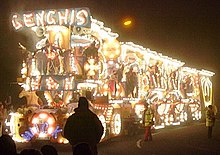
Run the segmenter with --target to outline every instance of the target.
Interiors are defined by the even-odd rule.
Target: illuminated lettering
[[[19,23],[18,16],[16,13],[14,16],[13,14],[12,21],[13,27],[17,30],[18,30],[23,27],[23,25],[20,21]]]
[[[59,125],[58,125],[52,134],[52,138],[53,136],[56,140],[58,136],[58,133],[62,132],[62,130]]]
[[[68,21],[69,11],[67,8],[65,11],[65,13],[64,13],[61,11],[58,12],[59,21],[59,25],[61,25],[66,24],[67,26]]]
[[[30,27],[38,26],[55,25],[60,25],[69,26],[67,25],[74,26],[85,27],[89,27],[91,26],[90,15],[89,9],[85,8],[78,8],[76,9],[67,9],[53,10],[37,11],[29,13],[26,13],[22,15],[20,15],[16,13],[13,15],[12,16],[12,24],[15,29],[18,30],[25,26],[29,28]]]
[[[53,25],[54,24],[55,26],[56,22],[56,18],[54,17],[56,13],[55,11],[49,11],[47,14],[47,16],[46,20],[47,18],[47,22],[49,25]]]
[[[35,136],[29,131],[24,131],[26,132],[20,135],[26,140],[29,141]]]
[[[88,14],[86,10],[79,10],[81,11],[77,12],[76,17],[76,21],[77,21],[76,25],[78,26],[82,26],[86,24],[86,19],[88,16]]]
[[[24,23],[27,27],[31,27],[35,26],[35,24],[34,20],[35,22],[34,18],[34,14],[32,13],[28,13],[30,14],[25,14],[23,15],[24,19]]]
[[[35,17],[36,16],[35,18],[36,20],[36,25],[39,26],[44,26],[45,24],[44,20],[45,12],[45,11],[40,12],[42,13],[38,12],[40,13],[36,13]]]
[[[73,25],[75,21],[75,10],[72,10],[71,13],[70,18],[69,25]]]

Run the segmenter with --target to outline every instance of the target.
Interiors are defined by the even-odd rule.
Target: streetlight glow
[[[122,24],[124,28],[129,29],[127,28],[132,28],[134,24],[134,19],[131,17],[126,17],[122,20]]]
[[[132,23],[131,20],[128,20],[124,22],[124,25],[127,26],[131,24]]]

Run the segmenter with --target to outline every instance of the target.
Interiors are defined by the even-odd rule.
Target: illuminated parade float
[[[26,142],[40,140],[50,140],[51,142],[68,143],[62,134],[66,119],[72,114],[77,106],[78,96],[86,96],[90,102],[90,109],[96,113],[103,124],[105,131],[103,135],[103,140],[122,134],[129,130],[131,123],[136,124],[141,124],[142,115],[144,108],[144,104],[148,104],[154,111],[154,128],[159,128],[171,125],[178,125],[186,121],[190,118],[193,120],[200,120],[205,107],[212,104],[212,85],[211,78],[214,74],[213,72],[186,67],[184,63],[130,42],[121,42],[117,40],[118,34],[114,33],[101,22],[92,17],[88,8],[77,8],[73,9],[49,10],[42,10],[20,14],[14,13],[12,16],[12,22],[13,26],[18,33],[23,31],[27,32],[31,32],[30,37],[36,37],[34,45],[36,50],[32,51],[26,48],[27,45],[18,44],[27,54],[23,62],[21,72],[22,78],[20,78],[19,84],[24,90],[19,94],[19,98],[26,97],[27,101],[26,107],[19,108],[16,113],[12,113],[6,123],[14,140],[21,142]],[[38,101],[46,99],[45,104]],[[42,96],[37,95],[40,91]]]

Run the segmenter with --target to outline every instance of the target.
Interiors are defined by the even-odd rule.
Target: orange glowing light
[[[125,28],[129,28],[133,27],[134,23],[134,19],[131,17],[126,17],[128,18],[124,18],[122,21],[123,27]]]
[[[133,22],[130,20],[128,20],[124,22],[124,25],[127,26],[131,24]]]

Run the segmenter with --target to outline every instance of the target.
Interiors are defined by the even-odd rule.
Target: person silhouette
[[[210,104],[207,108],[206,113],[206,126],[208,129],[208,137],[209,139],[212,138],[212,130],[215,123],[215,114],[213,108],[212,104],[211,106]]]
[[[16,145],[14,141],[11,136],[4,134],[0,137],[0,155],[17,155]]]
[[[31,148],[25,148],[27,149],[23,149],[20,153],[20,155],[42,155],[42,153],[38,150]]]
[[[75,148],[76,144],[83,143],[88,143],[94,155],[97,155],[98,153],[97,149],[97,145],[101,139],[104,129],[101,122],[95,113],[94,113],[89,109],[89,105],[88,100],[84,97],[80,97],[78,102],[78,106],[74,111],[76,112],[70,116],[67,120],[64,129],[64,137],[69,141],[72,146],[73,151],[73,153]]]
[[[80,144],[76,144],[73,151],[73,155],[93,155],[92,151],[88,143],[78,143]]]
[[[43,155],[58,155],[57,151],[55,147],[51,145],[44,145],[41,147],[41,151]]]

